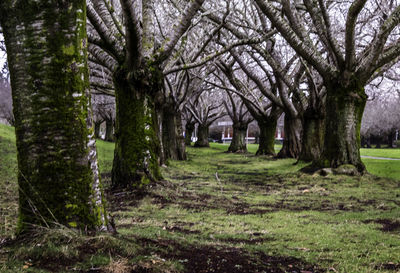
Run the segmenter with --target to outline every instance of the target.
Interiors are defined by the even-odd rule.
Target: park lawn
[[[362,156],[371,156],[376,157],[391,158],[395,158],[400,159],[400,149],[398,148],[362,148],[360,151]]]
[[[294,165],[295,159],[277,160],[266,157],[256,157],[251,154],[228,154],[226,145],[212,144],[210,148],[188,148],[188,160],[184,162],[170,161],[167,167],[161,169],[166,180],[154,184],[145,191],[136,193],[121,191],[107,192],[109,210],[114,218],[118,232],[116,235],[102,234],[93,237],[85,236],[73,230],[61,227],[53,230],[41,229],[30,239],[9,240],[10,232],[0,236],[0,272],[227,272],[396,272],[400,270],[400,181],[368,175],[361,177],[308,175],[297,171],[305,164]],[[113,144],[98,141],[98,149],[102,177],[108,178],[112,162]],[[0,126],[0,135],[7,133],[0,141],[0,159],[7,152],[15,155],[13,140],[8,133],[13,131]],[[11,176],[12,171],[0,168],[0,189],[9,180],[9,193],[15,192],[16,178]],[[9,169],[16,168],[16,162],[10,161]],[[6,201],[16,207],[15,199]],[[0,195],[0,204],[4,203],[4,195]]]

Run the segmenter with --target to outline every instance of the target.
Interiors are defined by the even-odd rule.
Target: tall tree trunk
[[[114,141],[113,124],[113,120],[111,119],[106,119],[105,121],[106,125],[105,136],[105,141],[112,142]]]
[[[147,86],[142,86],[134,82],[130,84],[127,71],[121,68],[114,74],[114,80],[116,100],[116,123],[115,134],[116,140],[112,173],[112,186],[117,188],[128,187],[139,188],[151,182],[161,178],[158,162],[160,145],[157,136],[157,116],[155,110],[153,98],[147,93],[151,87]]]
[[[293,118],[286,114],[285,113],[284,124],[284,136],[283,145],[280,151],[277,156],[279,158],[296,158],[300,155],[301,147],[301,140],[302,128],[301,119],[297,117]]]
[[[239,153],[246,153],[247,151],[247,147],[245,138],[246,138],[247,131],[248,125],[243,123],[236,123],[234,124],[233,125],[233,134],[231,143],[228,149],[228,152]]]
[[[259,147],[256,153],[256,155],[270,155],[275,156],[274,143],[275,145],[275,138],[277,123],[277,118],[273,117],[271,117],[267,119],[258,119],[257,121],[259,128],[260,132],[259,139]]]
[[[16,120],[16,140],[18,155],[19,215],[17,233],[26,232],[37,225],[50,226],[57,223],[84,230],[106,229],[107,220],[98,172],[95,142],[90,108],[89,88],[86,43],[86,3],[82,0],[73,1],[1,1],[0,6],[0,22],[4,32],[11,78],[14,112]]]
[[[357,168],[359,172],[363,172],[365,167],[360,158],[360,133],[361,121],[367,98],[363,87],[357,84],[356,79],[354,84],[349,87],[344,87],[337,84],[329,87],[327,95],[326,116],[326,125],[324,143],[324,149],[321,158],[318,163],[324,167],[329,167],[336,168],[342,165],[349,164],[353,165]]]
[[[193,134],[195,127],[195,123],[191,122],[187,122],[185,126],[185,144],[186,146],[190,146],[191,144],[191,138]]]
[[[299,157],[299,161],[311,162],[319,159],[321,155],[323,147],[324,141],[323,143],[324,135],[325,123],[324,115],[317,110],[310,106],[303,115],[303,123],[302,142],[301,151]]]
[[[209,143],[208,139],[209,133],[209,126],[200,124],[198,126],[198,138],[196,142],[195,143],[195,147],[209,147]]]
[[[162,141],[163,139],[163,146],[164,152],[166,159],[181,160],[186,160],[186,156],[184,139],[182,129],[182,125],[180,112],[171,107],[165,106],[163,113],[163,124],[162,128],[163,136]]]

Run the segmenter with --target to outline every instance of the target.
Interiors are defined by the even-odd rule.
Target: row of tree
[[[30,224],[47,224],[52,221],[88,229],[105,229],[108,222],[97,165],[91,101],[104,108],[98,120],[115,121],[115,149],[112,173],[112,187],[140,187],[162,178],[159,167],[169,159],[185,159],[185,140],[182,131],[182,116],[186,122],[186,138],[197,122],[199,139],[196,146],[208,146],[208,127],[225,112],[231,117],[235,133],[231,151],[243,150],[243,136],[250,121],[254,119],[260,128],[260,147],[257,154],[275,154],[273,146],[277,120],[284,113],[285,141],[277,157],[293,157],[312,162],[313,168],[336,167],[352,164],[358,172],[363,173],[365,168],[359,156],[361,120],[367,100],[366,86],[398,72],[400,8],[398,0],[370,1],[364,0],[344,1],[296,0],[222,0],[217,2],[209,0],[119,0],[28,1],[18,0],[5,0],[0,3],[0,22],[5,39],[12,90],[18,153],[20,198],[19,231],[27,230]],[[115,97],[115,117],[110,107]]]

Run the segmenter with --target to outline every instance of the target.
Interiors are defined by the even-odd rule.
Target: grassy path
[[[38,233],[25,240],[11,241],[0,233],[0,272],[201,272],[304,272],[400,272],[400,181],[368,175],[362,177],[305,175],[296,171],[304,165],[293,165],[294,160],[278,160],[250,155],[224,153],[227,146],[214,144],[210,149],[188,148],[188,161],[182,162],[173,161],[162,170],[165,180],[141,192],[107,191],[109,209],[114,218],[118,231],[116,235],[103,234],[93,237],[84,236],[73,230],[62,228],[50,230],[38,229]],[[15,179],[11,173],[16,164],[11,162],[7,170],[0,165],[0,182],[9,181],[7,191],[3,186],[0,204],[16,207],[15,192]],[[98,146],[103,180],[107,185],[112,159],[112,144],[100,142]],[[3,137],[0,141],[1,152],[15,153],[9,140]],[[2,175],[7,171],[11,176],[6,178]]]

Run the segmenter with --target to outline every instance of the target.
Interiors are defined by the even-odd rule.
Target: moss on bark
[[[234,123],[233,126],[233,134],[231,143],[229,147],[228,148],[228,152],[239,153],[246,153],[247,149],[246,140],[245,141],[248,125],[247,123]]]
[[[303,124],[302,143],[301,152],[299,156],[299,160],[306,162],[311,162],[319,159],[321,155],[323,147],[324,141],[323,143],[324,138],[325,122],[324,114],[310,106],[303,115]]]
[[[209,143],[208,139],[209,133],[209,126],[205,125],[199,124],[198,129],[198,137],[197,141],[196,141],[194,146],[197,147],[209,147]]]
[[[349,164],[356,166],[359,172],[363,172],[365,167],[361,160],[360,153],[361,142],[360,131],[362,117],[367,99],[364,88],[355,76],[344,87],[339,80],[328,86],[326,116],[326,124],[324,145],[324,149],[321,158],[313,164],[323,167],[329,167],[336,168],[342,165]]]
[[[259,147],[256,153],[256,155],[270,155],[275,156],[274,143],[275,145],[275,138],[277,123],[277,118],[275,117],[270,117],[272,118],[261,119],[257,120],[260,132],[259,141]]]
[[[185,126],[185,144],[186,146],[190,146],[191,144],[191,138],[193,134],[195,127],[195,123],[191,122],[193,123],[187,122]]]
[[[161,178],[158,163],[158,156],[159,144],[155,129],[157,124],[153,97],[147,93],[143,86],[139,85],[135,85],[128,80],[128,73],[122,66],[114,75],[114,79],[116,99],[116,141],[112,173],[112,187],[128,187],[139,188]]]
[[[19,210],[18,233],[27,231],[35,225],[51,226],[56,223],[87,230],[93,230],[106,226],[105,211],[101,193],[99,201],[95,178],[92,168],[93,161],[90,138],[94,133],[88,118],[89,99],[86,92],[89,88],[86,47],[86,5],[84,0],[54,2],[42,1],[16,1],[13,7],[4,2],[0,6],[2,15],[1,20],[6,42],[11,78],[17,142],[19,175]]]

